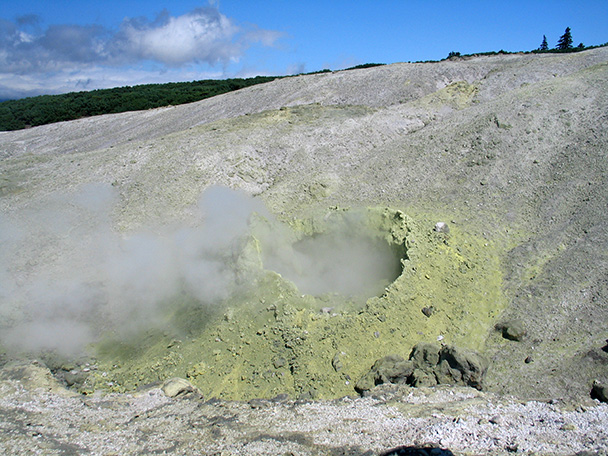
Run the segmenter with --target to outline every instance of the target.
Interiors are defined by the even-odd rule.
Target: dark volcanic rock
[[[426,316],[429,317],[433,314],[434,310],[434,307],[432,306],[428,306],[430,307],[425,307],[421,309],[422,313]]]
[[[521,320],[507,320],[496,325],[496,329],[502,332],[503,338],[514,341],[521,341],[527,333]]]
[[[434,371],[439,383],[456,384],[462,384],[476,388],[481,390],[483,377],[487,369],[487,361],[480,355],[473,351],[461,349],[454,347],[443,347],[440,353],[440,361]]]
[[[372,389],[374,386],[385,383],[407,383],[414,370],[414,365],[411,361],[407,361],[399,355],[390,355],[376,361],[369,372],[358,381],[355,386],[355,390],[360,393]]]
[[[593,384],[591,395],[593,398],[597,399],[602,402],[607,402],[608,404],[608,386],[604,385],[598,381],[594,381]]]
[[[415,370],[409,383],[411,386],[418,387],[428,387],[437,385],[437,378],[432,370],[419,369],[415,369]]]
[[[412,350],[410,355],[410,359],[415,363],[417,367],[423,368],[428,367],[432,368],[438,364],[440,359],[439,353],[442,348],[436,344],[430,343],[418,343]]]
[[[431,343],[419,343],[413,349],[407,362],[398,355],[390,355],[376,361],[369,372],[358,381],[355,388],[361,394],[377,385],[385,383],[404,383],[416,387],[444,384],[461,385],[482,389],[482,382],[488,366],[487,361],[480,355],[474,351],[448,346],[441,347]]]
[[[425,447],[405,446],[401,446],[382,453],[382,456],[452,456],[455,454],[448,449],[444,449],[436,447]]]

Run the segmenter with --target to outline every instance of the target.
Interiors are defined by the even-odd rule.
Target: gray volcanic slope
[[[481,56],[433,63],[397,64],[373,68],[285,78],[188,105],[84,119],[0,134],[0,212],[9,219],[24,220],[58,192],[70,192],[88,183],[110,185],[118,195],[112,210],[112,230],[126,234],[148,226],[164,226],[191,217],[199,194],[216,183],[245,191],[264,201],[270,212],[285,221],[313,217],[330,207],[386,206],[402,211],[430,237],[436,222],[446,221],[454,235],[477,240],[492,250],[500,296],[499,312],[469,344],[491,361],[484,388],[494,393],[514,395],[522,399],[562,399],[581,403],[588,401],[593,380],[608,382],[608,168],[608,47],[570,54],[512,55]],[[28,268],[34,270],[58,252],[39,257],[33,244],[14,256],[12,268],[26,280]],[[519,341],[506,340],[492,327],[497,322],[521,321],[527,334]],[[0,293],[0,311],[14,318],[8,293]],[[467,334],[454,339],[467,345]]]

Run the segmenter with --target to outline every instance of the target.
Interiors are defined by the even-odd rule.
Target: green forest
[[[155,108],[165,106],[182,104],[196,101],[250,86],[271,81],[278,77],[259,76],[252,78],[242,79],[204,80],[189,82],[139,85],[82,92],[75,92],[57,95],[46,95],[6,101],[0,103],[0,131],[14,130],[97,115]]]

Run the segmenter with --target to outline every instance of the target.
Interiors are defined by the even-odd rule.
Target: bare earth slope
[[[287,393],[292,399],[329,399],[355,394],[353,385],[379,357],[397,353],[406,358],[417,342],[445,343],[479,351],[489,362],[483,393],[457,391],[459,400],[482,408],[444,412],[436,405],[443,390],[428,393],[423,434],[400,433],[402,440],[387,437],[387,426],[367,431],[380,437],[361,440],[351,448],[313,430],[267,438],[258,426],[257,447],[244,447],[242,435],[226,437],[226,451],[260,454],[293,451],[297,454],[361,454],[403,445],[438,444],[457,452],[485,453],[478,440],[492,453],[514,450],[570,455],[581,450],[608,451],[606,430],[595,424],[606,408],[589,398],[594,379],[608,384],[608,47],[573,54],[499,55],[423,64],[403,64],[282,79],[188,105],[85,119],[0,134],[0,214],[16,226],[47,205],[53,195],[74,193],[87,184],[106,186],[116,193],[108,217],[111,232],[125,236],[192,220],[201,192],[215,184],[243,190],[263,201],[271,214],[289,225],[301,239],[342,209],[374,207],[404,215],[408,252],[402,273],[382,296],[370,299],[364,307],[319,313],[320,303],[273,279],[255,295],[256,308],[225,307],[201,332],[181,338],[149,342],[148,352],[116,362],[101,355],[82,389],[128,391],[175,376],[188,377],[206,397],[241,400]],[[480,441],[487,429],[483,407],[508,407],[502,429],[514,429],[517,412],[539,425],[531,411],[517,410],[518,402],[499,395],[512,395],[523,401],[550,401],[592,407],[591,412],[578,408],[576,439],[557,426],[553,445],[527,432]],[[0,282],[9,291],[72,252],[75,245],[61,239],[47,248],[42,241],[0,251],[11,263]],[[74,408],[73,399],[51,399],[24,392],[10,363],[5,368],[1,408],[7,415],[25,413],[18,396]],[[437,416],[475,416],[466,435],[432,421]],[[11,291],[0,292],[0,310],[5,321],[20,319]],[[518,342],[505,338],[495,325],[515,321],[522,325],[526,333]],[[405,419],[414,412],[394,406],[378,420]],[[101,439],[79,444],[99,455],[103,446]],[[285,412],[285,403],[256,405],[277,414]],[[408,404],[407,393],[391,393],[394,403]],[[557,407],[531,402],[548,417]],[[436,222],[447,222],[449,234],[434,232]],[[152,407],[171,407],[151,393]],[[26,431],[3,422],[2,426],[19,436]],[[182,439],[172,451],[187,452],[188,443]],[[69,448],[58,445],[51,454],[67,454]],[[16,236],[3,229],[5,246]],[[134,432],[125,415],[115,419]],[[32,439],[23,438],[23,447],[37,448]],[[336,403],[318,402],[317,407],[337,407]],[[118,398],[112,407],[127,407]],[[289,402],[301,414],[303,405]],[[102,424],[96,432],[110,432]],[[274,438],[272,448],[262,444]],[[337,432],[349,433],[336,423]],[[430,316],[420,310],[434,308]]]

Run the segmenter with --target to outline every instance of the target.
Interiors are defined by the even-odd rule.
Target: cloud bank
[[[214,6],[196,9],[181,16],[172,16],[166,9],[153,20],[142,17],[125,19],[115,31],[96,25],[81,25],[55,24],[41,30],[39,18],[33,15],[19,18],[13,22],[0,19],[0,99],[35,94],[44,86],[46,94],[79,89],[75,82],[88,81],[88,89],[112,86],[117,74],[125,70],[147,73],[152,83],[158,73],[182,68],[192,68],[203,65],[206,69],[238,62],[252,45],[274,46],[282,33],[239,24],[224,15]],[[97,76],[101,68],[106,75],[105,80]],[[144,78],[133,83],[149,82]],[[67,81],[62,85],[57,83],[62,80]]]

